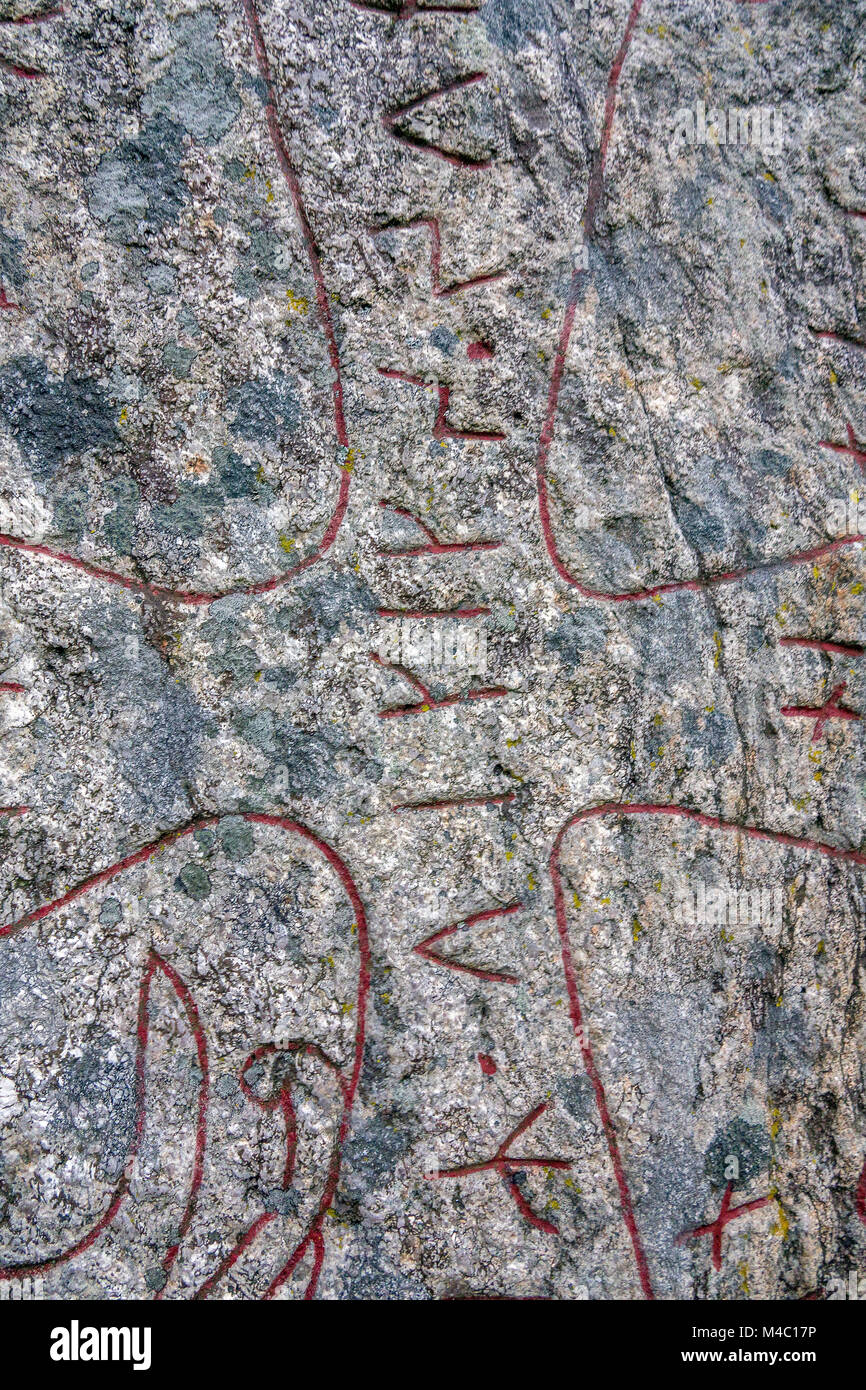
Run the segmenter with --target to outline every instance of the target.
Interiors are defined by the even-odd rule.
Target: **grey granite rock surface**
[[[866,3],[819,0],[79,0],[38,12],[25,0],[0,0],[0,1283],[39,1277],[49,1298],[603,1299],[823,1299],[866,1264],[866,769],[863,750],[866,414],[866,165],[863,160]]]

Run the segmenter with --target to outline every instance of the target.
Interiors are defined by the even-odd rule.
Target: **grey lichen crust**
[[[0,0],[0,1281],[39,1280],[47,1298],[287,1298],[793,1299],[830,1296],[866,1265],[866,1059],[863,758],[866,411],[866,169],[863,158],[865,0],[452,0],[74,0],[62,10]]]

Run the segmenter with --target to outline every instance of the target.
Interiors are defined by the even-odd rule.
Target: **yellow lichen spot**
[[[696,377],[690,378],[690,382],[699,393],[703,388],[705,384],[702,380]]]
[[[344,1002],[341,1006],[342,1011],[344,1015],[348,1014],[353,1011],[354,1006],[351,1002]]]
[[[767,282],[763,278],[760,282],[760,288],[762,296],[766,296],[768,292]]]
[[[309,306],[308,300],[304,297],[295,295],[291,289],[287,289],[286,293],[289,309],[294,313],[306,316]]]
[[[513,851],[507,850],[505,853],[506,860],[509,861],[513,856]]]
[[[770,1130],[771,1138],[775,1140],[779,1133],[781,1128],[781,1113],[779,1109],[775,1108],[771,1110],[771,1119]]]
[[[665,25],[660,23],[657,27],[657,33],[660,38],[666,37],[669,31]]]
[[[262,674],[262,670],[257,670],[254,674],[254,679],[257,683],[261,680]]]
[[[634,740],[632,740],[629,745],[630,749],[630,755],[632,760],[636,760],[636,746]]]
[[[661,605],[663,602],[662,596],[659,594],[653,594],[652,596],[653,600],[656,604]]]
[[[127,422],[128,416],[127,408],[124,406],[121,412],[119,417],[118,422],[121,426]]]
[[[573,905],[576,910],[580,910],[581,906],[582,906],[580,897],[575,890],[573,893]]]
[[[534,891],[536,887],[536,881],[531,873],[529,873],[528,878],[528,886],[530,891]]]
[[[290,553],[294,547],[295,541],[285,533],[279,533],[279,542],[281,547],[286,554]]]
[[[256,175],[255,167],[248,167],[244,173],[243,178],[248,179],[255,179]]]
[[[815,955],[818,956],[826,953],[826,947],[823,938],[818,944],[816,948]]]
[[[831,384],[837,384],[838,379],[837,375],[833,369],[831,368],[829,373],[829,377]]]
[[[634,915],[632,926],[632,935],[633,943],[637,943],[640,934],[643,929],[638,918]]]
[[[552,310],[548,307],[542,311],[541,315],[542,319],[547,320],[551,317]]]
[[[857,595],[863,591],[863,584],[859,582],[852,586],[851,591],[851,595]]]
[[[719,632],[715,630],[713,638],[715,649],[713,662],[715,670],[719,668],[722,650],[722,640]]]
[[[790,1224],[781,1201],[778,1196],[774,1192],[773,1199],[776,1203],[778,1214],[778,1219],[771,1228],[770,1235],[779,1236],[783,1240],[787,1239],[790,1228]]]
[[[742,1261],[738,1267],[741,1289],[744,1295],[748,1296],[750,1292],[748,1280],[748,1266],[746,1261]]]

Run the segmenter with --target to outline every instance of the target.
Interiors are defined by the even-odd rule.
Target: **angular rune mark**
[[[491,163],[490,158],[477,159],[458,151],[449,150],[421,136],[414,135],[396,128],[396,122],[431,101],[486,79],[486,72],[477,71],[455,79],[397,106],[383,115],[382,120],[385,127],[396,140],[414,149],[425,151],[455,166],[475,171],[487,168]]]
[[[427,543],[411,547],[387,550],[381,549],[376,552],[381,556],[404,557],[426,554],[439,555],[472,551],[489,551],[499,548],[503,542],[499,541],[442,542],[422,519],[407,509],[393,504],[383,499],[379,502],[381,507],[413,522],[427,537]]]
[[[786,717],[796,717],[813,718],[817,716],[811,742],[819,742],[825,725],[830,719],[860,720],[861,714],[839,703],[839,698],[846,687],[847,682],[843,681],[836,685],[823,705],[818,707],[783,706],[780,713]]]
[[[851,455],[859,464],[862,471],[866,465],[866,447],[857,440],[851,422],[846,422],[846,429],[848,444],[844,445],[835,442],[824,440],[818,441],[820,446],[833,451]]]
[[[817,330],[810,326],[809,330],[813,336],[819,339],[832,341],[841,345],[861,349],[866,349],[866,342],[848,333],[830,330]]]
[[[830,640],[799,637],[782,637],[779,642],[780,646],[801,647],[845,656],[856,659],[863,657],[866,652],[866,648],[858,644],[841,643]]]
[[[490,982],[516,985],[520,982],[519,977],[506,972],[492,971],[468,965],[442,956],[432,949],[437,943],[454,934],[467,931],[479,922],[511,915],[520,910],[522,905],[518,900],[503,908],[497,908],[484,910],[457,921],[431,934],[412,948],[413,952],[421,956],[431,963]]]
[[[682,1245],[688,1240],[708,1235],[712,1236],[712,1263],[717,1271],[721,1270],[722,1260],[722,1239],[724,1228],[729,1223],[750,1212],[766,1206],[771,1200],[768,1195],[742,1204],[736,1207],[730,1206],[733,1189],[733,1182],[729,1182],[724,1194],[719,1215],[715,1221],[683,1232],[676,1237],[675,1244]]]
[[[349,1084],[337,1065],[317,1044],[294,1039],[281,1049],[274,1044],[263,1045],[248,1056],[239,1072],[240,1091],[255,1106],[266,1111],[281,1110],[284,1122],[286,1151],[281,1186],[283,1191],[290,1190],[294,1177],[298,1143],[298,1123],[292,1088],[296,1078],[292,1060],[295,1055],[313,1056],[333,1074],[339,1085],[344,1102],[348,1099]],[[280,1214],[271,1209],[260,1214],[240,1237],[215,1271],[198,1290],[195,1297],[198,1301],[206,1299],[216,1284],[234,1265],[242,1254],[253,1242],[261,1230]],[[275,1068],[276,1083],[271,1095],[261,1098],[249,1084],[248,1073],[266,1057],[273,1057],[284,1066]],[[320,1269],[323,1250],[314,1234],[316,1264]],[[287,1276],[284,1268],[270,1286],[275,1289]],[[298,1260],[293,1256],[289,1263],[294,1267]],[[314,1267],[314,1279],[318,1273]]]
[[[501,271],[483,274],[443,287],[441,283],[441,238],[439,220],[434,216],[403,222],[389,223],[369,229],[374,237],[387,231],[398,230],[412,230],[419,227],[425,227],[429,229],[431,240],[431,278],[432,294],[434,298],[445,298],[504,278],[505,272]],[[488,350],[478,355],[493,356],[492,352]],[[474,357],[470,349],[470,358]]]
[[[378,712],[380,719],[391,719],[409,715],[430,712],[469,702],[501,698],[512,693],[504,687],[479,687],[469,689],[465,694],[459,693],[437,698],[432,695],[428,687],[404,666],[383,660],[376,652],[369,652],[369,658],[382,668],[393,671],[413,686],[422,696],[421,702],[405,705],[389,707]]]
[[[432,437],[436,439],[455,439],[480,442],[500,442],[505,440],[506,436],[503,432],[489,431],[463,431],[454,429],[448,422],[447,417],[450,400],[451,387],[438,382],[434,383],[428,382],[419,377],[393,369],[380,368],[380,374],[390,379],[401,380],[412,385],[430,389],[435,386],[438,393],[438,407],[432,430]]]
[[[510,1148],[537,1120],[548,1108],[547,1103],[541,1103],[530,1112],[502,1142],[491,1159],[475,1163],[432,1172],[425,1176],[430,1180],[467,1177],[485,1171],[495,1171],[503,1178],[507,1189],[525,1220],[535,1228],[553,1235],[559,1234],[558,1227],[551,1222],[538,1216],[532,1209],[521,1191],[518,1178],[522,1170],[529,1168],[540,1168],[566,1170],[572,1167],[571,1161],[546,1157],[509,1157]]]
[[[61,7],[53,10],[48,10],[11,18],[0,18],[0,27],[36,25],[64,17],[65,9]],[[20,80],[30,80],[39,79],[48,75],[43,71],[15,63],[0,56],[0,70]],[[0,288],[0,308],[16,308],[20,307],[8,302],[1,286]]]
[[[1,283],[0,285],[0,310],[5,310],[18,311],[21,307],[19,304],[9,300]]]

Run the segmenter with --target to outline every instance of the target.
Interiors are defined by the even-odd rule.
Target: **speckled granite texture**
[[[442,0],[80,0],[41,12],[0,0],[0,1286],[37,1280],[46,1298],[631,1299],[826,1299],[866,1263],[866,1057],[863,764],[866,294],[864,0]]]

